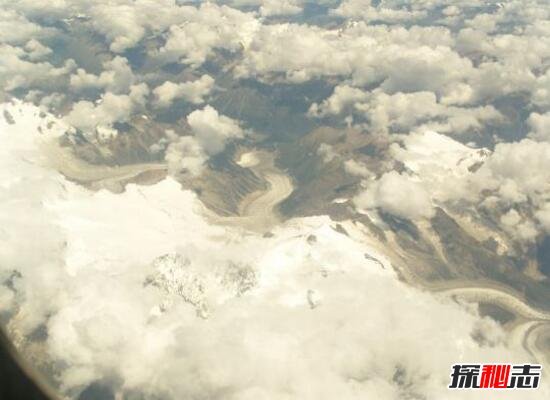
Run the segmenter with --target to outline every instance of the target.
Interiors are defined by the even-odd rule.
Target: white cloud
[[[530,138],[540,141],[545,141],[550,142],[550,112],[544,114],[534,113],[530,114],[528,119],[528,123],[532,130],[529,134]]]
[[[257,76],[265,79],[271,76],[282,75],[285,79],[298,82],[305,81],[317,76],[330,75],[336,75],[352,72],[348,61],[342,53],[342,49],[339,48],[340,42],[335,32],[331,33],[316,27],[292,24],[276,24],[262,27],[256,34],[252,42],[246,52],[246,56],[236,68],[236,76]]]
[[[187,121],[196,139],[203,149],[210,155],[214,155],[220,153],[224,148],[228,140],[243,138],[245,133],[237,121],[220,114],[212,107],[208,105],[201,110],[194,111],[187,116]]]
[[[547,233],[550,233],[550,202],[546,202],[536,213],[536,217],[538,221]]]
[[[104,70],[99,75],[89,74],[83,69],[79,68],[70,78],[70,84],[72,88],[79,90],[92,88],[101,89],[115,93],[124,93],[128,91],[131,85],[135,83],[136,79],[129,64],[127,58],[116,56],[112,59],[103,63]]]
[[[259,21],[250,13],[246,13],[224,6],[220,6],[210,3],[204,3],[197,9],[190,7],[186,9],[185,18],[185,23],[175,24],[170,27],[166,43],[155,55],[166,62],[177,61],[197,67],[204,63],[208,57],[212,56],[216,49],[222,49],[237,51],[248,44],[259,25]]]
[[[67,60],[63,66],[56,67],[48,62],[34,62],[26,60],[27,56],[32,56],[33,52],[27,53],[23,48],[0,44],[0,84],[6,92],[21,88],[54,88],[63,83],[62,80],[75,68],[75,64],[73,60]]]
[[[493,32],[495,29],[498,21],[493,14],[477,14],[472,20],[466,21],[466,25],[482,32],[489,33]]]
[[[530,93],[532,103],[545,108],[549,105],[545,63],[550,54],[550,46],[545,39],[548,31],[546,18],[548,9],[535,1],[511,2],[490,13],[486,10],[474,16],[473,22],[467,23],[457,10],[476,8],[475,2],[463,1],[451,5],[447,2],[431,1],[413,2],[385,1],[377,5],[368,0],[346,0],[332,11],[348,20],[340,27],[333,29],[293,24],[267,24],[255,13],[247,13],[225,6],[220,6],[209,2],[196,6],[170,0],[150,0],[88,3],[77,0],[63,0],[40,8],[28,0],[6,5],[5,23],[21,20],[23,35],[21,40],[28,40],[40,27],[25,16],[43,15],[53,19],[81,15],[89,18],[80,23],[92,28],[106,37],[113,52],[122,52],[137,45],[145,38],[166,36],[166,42],[158,49],[148,48],[149,55],[163,62],[179,61],[197,67],[220,49],[243,53],[243,58],[235,70],[236,76],[253,76],[265,81],[277,78],[293,82],[300,82],[319,77],[352,78],[354,85],[381,84],[381,88],[389,94],[399,92],[432,91],[446,104],[474,104],[487,102],[497,97],[522,92]],[[454,30],[438,26],[412,26],[407,28],[390,24],[422,18],[428,13],[439,13],[444,5],[449,6],[443,14],[453,14],[457,20]],[[227,1],[234,6],[255,6],[265,14],[298,10],[304,3],[300,0],[277,2],[259,0]],[[362,19],[386,22],[391,25],[368,24]],[[4,29],[11,33],[18,29]]]
[[[350,8],[349,21],[335,29],[326,29],[316,26],[280,23],[260,26],[249,46],[245,46],[244,58],[234,71],[237,76],[255,77],[266,82],[279,81],[302,82],[318,78],[330,78],[350,81],[356,87],[378,85],[387,94],[418,92],[433,92],[443,105],[484,105],[496,98],[517,93],[527,93],[534,104],[543,107],[548,107],[547,73],[545,63],[550,54],[550,46],[545,39],[546,28],[544,20],[547,10],[538,6],[533,2],[524,5],[525,10],[520,10],[516,3],[513,11],[504,11],[493,14],[482,14],[476,24],[453,31],[439,26],[418,26],[368,25],[361,20],[361,11],[372,9],[369,1],[353,1],[343,2],[338,9]],[[436,7],[435,3],[424,3],[396,10],[410,16],[423,8]],[[399,3],[386,2],[375,9],[390,10]],[[456,5],[459,10],[463,7],[475,7],[473,3],[464,2]],[[518,25],[513,33],[506,31],[506,24]],[[522,14],[521,18],[514,20],[514,13]]]
[[[317,117],[321,117],[331,115],[338,115],[342,113],[346,110],[352,109],[355,104],[364,101],[368,98],[368,94],[364,91],[347,85],[339,85],[335,87],[332,95],[320,104],[316,103],[312,104],[308,112],[309,115]]]
[[[374,181],[367,181],[367,188],[354,198],[354,202],[357,207],[361,209],[375,209],[379,208],[386,212],[403,218],[415,220],[421,218],[431,218],[435,213],[429,193],[420,182],[416,181],[411,177],[404,174],[400,174],[394,170],[383,175],[378,179]]]
[[[129,94],[123,94],[119,95],[108,92],[104,93],[99,101],[95,104],[89,101],[81,101],[74,103],[72,108],[65,118],[67,123],[87,133],[94,130],[98,126],[110,126],[116,122],[127,122],[132,115],[137,110],[144,107],[149,91],[146,84],[142,84],[131,86]]]
[[[447,85],[458,80],[464,79],[472,69],[471,61],[460,56],[447,46],[453,43],[448,30],[434,27],[391,28],[382,26],[368,26],[363,21],[337,29],[328,30],[313,26],[290,24],[264,25],[257,32],[250,46],[246,48],[245,57],[236,70],[237,76],[255,76],[265,80],[280,78],[293,82],[300,82],[319,77],[351,77],[356,85],[367,85],[382,81],[382,87],[389,92],[424,90],[444,91]]]
[[[166,150],[165,159],[168,165],[168,170],[173,176],[181,173],[189,173],[193,176],[197,176],[201,173],[208,158],[199,142],[193,136],[183,136],[176,139],[171,143],[168,146]]]
[[[493,106],[475,107],[470,108],[450,106],[438,103],[436,95],[432,92],[397,93],[389,95],[377,89],[368,95],[364,102],[359,102],[355,104],[356,111],[365,112],[370,128],[377,132],[406,132],[420,126],[425,129],[458,134],[472,130],[480,130],[485,124],[501,122],[504,118]]]
[[[35,39],[30,39],[25,45],[25,49],[27,52],[30,60],[33,61],[39,60],[44,58],[52,53],[52,51],[49,47],[45,46]]]
[[[521,140],[523,141],[512,143],[501,143],[496,146],[494,152],[479,171],[479,175],[488,174],[482,178],[489,178],[486,184],[489,188],[492,184],[501,184],[511,179],[517,185],[521,192],[529,196],[535,203],[541,194],[543,197],[546,193],[550,193],[550,143],[538,143],[528,139]]]
[[[228,0],[220,0],[217,2],[228,4],[234,7],[253,7],[257,8],[261,16],[268,17],[275,16],[294,15],[303,11],[303,6],[306,0]]]
[[[39,104],[47,110],[59,110],[62,105],[66,102],[67,98],[66,94],[54,92],[47,94],[40,90],[30,90],[25,97],[24,100],[35,104]]]
[[[25,16],[13,10],[7,9],[2,3],[2,8],[0,8],[0,32],[2,32],[2,36],[0,38],[0,42],[13,45],[26,43],[31,40],[35,40],[40,37],[45,36],[50,36],[56,33],[56,30],[52,28],[45,28],[31,21]]]
[[[263,16],[270,16],[291,15],[300,14],[303,10],[302,1],[298,0],[263,0],[260,9],[260,14]]]
[[[389,23],[394,23],[406,21],[413,21],[427,17],[428,13],[424,10],[410,10],[405,7],[400,7],[400,5],[392,8],[391,5],[387,5],[383,0],[379,5],[375,6],[371,0],[345,0],[332,12],[336,15],[353,19],[362,19],[368,21],[383,21]]]
[[[119,2],[100,2],[89,5],[85,13],[91,17],[91,23],[94,29],[106,37],[110,43],[110,50],[116,53],[121,53],[128,49],[135,47],[148,34],[157,34],[164,31],[174,24],[184,20],[188,7],[178,7],[173,0],[139,0],[135,2],[123,0]]]
[[[533,91],[532,102],[539,107],[543,108],[545,110],[550,110],[550,69],[545,74],[538,77]]]
[[[177,99],[182,98],[193,104],[201,104],[205,102],[205,97],[209,95],[214,86],[214,79],[210,76],[205,74],[198,79],[189,82],[175,83],[167,81],[153,90],[156,100],[156,104],[160,107],[168,107]]]
[[[373,174],[364,163],[351,159],[344,162],[344,168],[347,173],[365,178],[372,178]]]
[[[197,46],[205,45],[211,42],[209,38],[218,37],[216,43],[224,48],[223,39],[230,39],[225,35],[231,32],[235,37],[242,34],[246,29],[240,23],[245,23],[245,19],[252,20],[252,16],[226,6],[220,6],[208,2],[195,6],[183,1],[165,0],[136,0],[102,1],[87,2],[80,0],[62,0],[39,6],[32,1],[24,0],[8,6],[24,14],[46,16],[57,19],[71,19],[74,23],[83,25],[94,30],[105,38],[111,52],[119,54],[137,46],[144,40],[150,37],[158,37],[174,28],[191,24],[188,30],[182,30],[193,36]],[[170,44],[166,50],[172,50],[178,38],[169,37]],[[36,27],[18,24],[30,31],[24,35],[28,37]],[[74,21],[74,16],[82,16],[81,20]],[[10,15],[6,15],[6,20],[10,21]],[[198,47],[194,47],[194,51],[201,51]],[[200,29],[208,25],[209,29]],[[238,38],[233,45],[238,44]],[[205,49],[207,53],[212,49]]]

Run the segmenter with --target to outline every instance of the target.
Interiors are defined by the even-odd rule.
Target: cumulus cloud
[[[515,93],[529,93],[533,104],[548,108],[547,73],[545,61],[550,53],[545,37],[547,30],[545,20],[548,10],[533,0],[519,6],[517,0],[495,10],[480,12],[471,23],[453,9],[469,9],[474,6],[469,2],[454,3],[445,10],[439,2],[428,2],[404,4],[398,1],[372,2],[368,0],[346,0],[331,11],[346,21],[336,28],[284,23],[265,23],[257,14],[211,3],[195,5],[167,0],[154,0],[110,3],[100,2],[89,4],[74,0],[67,0],[70,11],[58,4],[49,5],[42,10],[27,1],[8,6],[6,12],[14,15],[6,21],[24,18],[24,14],[37,15],[41,11],[51,18],[69,17],[79,13],[87,17],[82,23],[106,37],[113,52],[120,53],[139,44],[146,37],[167,37],[162,45],[148,47],[148,55],[162,62],[179,61],[197,68],[219,50],[242,54],[242,59],[234,69],[236,76],[256,77],[265,81],[280,79],[292,82],[301,82],[317,78],[337,77],[351,79],[354,86],[377,85],[387,93],[432,91],[440,98],[440,103],[450,105],[473,105]],[[225,2],[234,6],[257,7],[266,15],[287,10],[296,11],[303,5],[302,1],[277,2],[254,0]],[[407,25],[426,14],[449,14],[461,22],[452,29],[438,26]],[[392,23],[407,21],[406,27]],[[365,23],[375,20],[377,24]]]
[[[148,34],[157,34],[162,32],[185,17],[185,11],[188,7],[178,7],[174,1],[168,0],[142,0],[135,2],[100,2],[92,4],[85,9],[86,14],[90,16],[93,28],[106,37],[110,44],[110,49],[115,53],[121,53],[128,49],[135,47]]]
[[[9,9],[2,4],[2,8],[0,10],[0,32],[2,32],[2,36],[0,38],[0,42],[15,45],[22,45],[43,36],[50,36],[56,33],[56,29],[42,27],[42,26],[29,20],[25,15]]]
[[[394,1],[373,2],[372,0],[345,0],[332,12],[336,15],[349,18],[358,19],[362,19],[368,21],[383,21],[389,23],[396,23],[406,21],[413,21],[427,17],[428,14],[426,10],[411,10],[401,4]]]
[[[533,89],[532,101],[535,105],[545,110],[550,110],[550,89],[548,89],[550,86],[550,69],[545,74],[540,76],[537,78],[534,90]]]
[[[196,138],[189,136],[185,136],[174,139],[169,145],[166,150],[165,159],[168,165],[168,169],[171,174],[176,175],[182,173],[188,173],[194,176],[200,175],[208,158],[208,156]]]
[[[38,88],[51,89],[63,84],[62,80],[73,71],[76,66],[73,60],[67,60],[64,65],[57,67],[48,62],[43,61],[39,62],[34,62],[26,59],[36,54],[35,49],[30,48],[29,53],[20,47],[16,47],[5,44],[0,44],[0,84],[4,90],[9,92],[18,89]]]
[[[491,156],[479,171],[479,175],[487,174],[488,181],[485,185],[499,185],[510,180],[514,182],[522,192],[536,202],[540,195],[545,196],[550,190],[550,143],[538,143],[529,139],[525,139],[519,142],[509,143],[499,143]]]
[[[222,49],[236,51],[248,45],[260,23],[251,13],[247,13],[225,6],[220,6],[210,3],[204,3],[198,8],[190,7],[186,9],[185,23],[171,25],[165,45],[160,48],[156,56],[167,62],[177,61],[197,67],[201,65],[212,55],[216,49]]]
[[[128,94],[123,94],[119,95],[107,92],[102,95],[98,102],[94,103],[89,101],[81,101],[74,103],[72,108],[65,118],[66,122],[71,125],[86,132],[93,131],[98,126],[110,126],[116,122],[127,122],[134,112],[144,106],[149,92],[147,85],[143,83],[142,84],[131,86]]]
[[[70,78],[70,86],[76,90],[89,89],[91,88],[106,90],[115,93],[123,93],[127,92],[132,84],[134,84],[136,79],[129,64],[127,58],[116,56],[112,59],[103,63],[104,71],[97,75],[87,73],[84,69],[80,68]]]
[[[357,207],[361,209],[380,209],[391,214],[404,218],[414,220],[421,218],[430,218],[435,214],[429,193],[420,182],[416,181],[411,177],[405,174],[401,174],[395,171],[386,173],[376,180],[367,182],[367,188],[356,197],[354,198],[354,202]]]
[[[364,163],[351,159],[344,162],[344,168],[347,173],[365,178],[370,178],[373,174]]]
[[[39,60],[44,58],[52,53],[52,50],[35,39],[30,39],[25,45],[25,49],[27,53],[30,60],[33,61]]]
[[[536,140],[541,141],[545,141],[550,142],[550,112],[544,113],[546,114],[533,113],[528,117],[528,122],[532,130],[529,134],[530,137]]]
[[[51,2],[41,8],[27,0],[8,5],[11,13],[19,18],[24,18],[21,14],[39,15],[57,19],[73,20],[77,16],[82,17],[76,22],[93,30],[105,38],[111,52],[119,54],[136,47],[149,37],[158,37],[168,32],[169,36],[167,47],[163,50],[178,58],[183,56],[189,51],[194,54],[187,54],[189,62],[195,62],[197,54],[201,52],[200,47],[205,46],[204,54],[208,55],[215,46],[225,47],[224,40],[230,41],[229,34],[234,37],[231,49],[239,44],[238,36],[244,33],[246,22],[252,21],[255,17],[226,6],[221,6],[208,2],[196,6],[184,1],[164,0],[141,0],[135,1],[123,0],[115,2],[107,1],[85,2],[78,0],[65,0],[58,2]],[[17,23],[28,31],[24,37],[29,37],[39,26],[29,24],[23,20],[27,24]],[[177,41],[184,38],[185,33],[190,34],[186,42],[177,47]],[[14,20],[9,15],[5,16],[6,21]]]
[[[367,102],[354,104],[356,109],[365,113],[370,127],[379,132],[386,132],[390,131],[405,132],[421,126],[425,129],[451,133],[462,133],[472,130],[476,131],[481,129],[485,124],[502,122],[504,118],[493,106],[475,107],[470,108],[450,106],[438,103],[436,95],[432,92],[396,93],[391,96],[376,89],[368,98]]]
[[[332,228],[333,222],[327,217],[299,218],[277,227],[270,237],[212,224],[203,216],[203,207],[194,194],[170,179],[148,187],[129,186],[123,194],[87,191],[42,165],[39,141],[47,138],[33,133],[41,122],[37,108],[10,107],[16,123],[11,125],[0,119],[2,198],[10,199],[0,211],[2,238],[6,245],[0,251],[2,277],[17,270],[12,286],[0,285],[2,310],[13,310],[12,334],[26,336],[42,325],[46,331],[45,352],[53,364],[64,394],[75,398],[90,382],[107,381],[116,395],[123,397],[142,392],[146,397],[187,398],[207,396],[215,399],[286,398],[298,399],[371,398],[397,399],[418,394],[431,398],[465,398],[447,389],[449,368],[454,363],[480,359],[486,362],[524,362],[532,358],[519,344],[506,342],[506,334],[496,322],[478,316],[475,310],[404,285],[395,274],[384,257],[376,252],[360,223],[344,222],[347,235]],[[539,398],[550,394],[544,380],[538,390],[518,393],[517,398]],[[308,300],[313,292],[319,301],[314,309]],[[198,307],[209,307],[207,316],[196,311]],[[404,177],[389,177],[408,187]],[[20,240],[37,236],[42,240]],[[380,259],[382,265],[364,255]],[[316,242],[306,240],[313,235]]]
[[[538,221],[547,233],[550,233],[550,202],[546,202],[536,213],[536,217]]]
[[[370,26],[361,21],[335,30],[324,29],[314,26],[291,24],[265,25],[258,30],[250,46],[246,48],[245,57],[236,70],[236,75],[255,76],[265,80],[281,77],[291,82],[299,82],[321,77],[351,77],[355,85],[366,85],[382,82],[382,87],[389,92],[428,90],[444,92],[451,83],[465,79],[473,67],[471,61],[454,52],[449,46],[452,42],[449,32],[442,28],[428,27],[413,27],[408,30],[402,28],[394,29],[382,26]]]
[[[504,116],[492,106],[474,107],[459,107],[444,103],[445,97],[440,102],[434,92],[426,91],[407,93],[399,92],[392,94],[388,94],[379,89],[368,91],[346,85],[339,85],[334,90],[333,94],[320,104],[313,103],[307,113],[311,116],[320,117],[332,115],[352,114],[358,120],[368,121],[369,129],[378,133],[411,131],[418,127],[425,129],[458,134],[470,131],[478,131],[488,124],[496,124],[504,122]],[[457,95],[451,93],[451,97]]]
[[[172,104],[174,100],[181,98],[193,104],[199,104],[204,103],[205,99],[214,87],[214,79],[210,76],[205,74],[196,80],[182,83],[174,83],[170,81],[167,81],[153,90],[153,94],[155,95],[156,104],[160,107],[168,107]]]
[[[480,14],[476,23],[467,27],[463,16],[459,17],[461,24],[454,30],[439,26],[368,25],[362,20],[361,13],[376,10],[394,10],[396,18],[401,12],[405,19],[421,13],[423,7],[439,14],[439,8],[435,3],[409,4],[404,8],[401,2],[385,2],[373,7],[369,1],[344,1],[334,12],[349,19],[336,29],[286,23],[261,25],[244,51],[244,57],[234,71],[237,76],[255,77],[266,82],[282,80],[289,82],[302,82],[320,78],[345,79],[357,88],[377,86],[387,94],[421,92],[432,92],[438,97],[438,103],[450,106],[481,105],[489,103],[498,98],[521,93],[529,94],[529,101],[541,107],[548,107],[548,74],[545,62],[550,54],[550,49],[545,38],[544,17],[549,10],[533,1],[523,5],[523,10],[516,3],[492,13]],[[461,3],[454,7],[460,10],[473,4]],[[510,26],[516,29],[510,34]]]
[[[187,116],[187,121],[198,142],[208,154],[213,155],[220,153],[224,149],[226,144],[229,140],[243,138],[245,133],[237,121],[223,115],[220,115],[217,110],[208,105],[201,110],[194,111]]]
[[[208,105],[202,109],[194,111],[187,116],[187,120],[192,132],[193,136],[179,136],[169,129],[166,133],[169,142],[166,148],[165,159],[168,165],[168,169],[171,174],[175,176],[182,174],[188,174],[195,177],[201,174],[209,157],[217,154],[223,151],[227,143],[232,140],[243,138],[245,134],[238,121],[232,119],[220,114],[212,107]]]
[[[309,27],[291,24],[279,24],[281,25],[263,26],[256,34],[242,62],[236,69],[237,76],[255,76],[267,78],[274,76],[281,75],[288,80],[297,82],[306,81],[316,76],[329,75],[337,75],[346,70],[350,72],[348,61],[341,55],[342,51],[338,49],[339,41],[336,35],[328,36],[328,32],[316,27]]]
[[[330,115],[339,115],[347,109],[352,108],[357,103],[363,102],[368,98],[368,94],[363,90],[346,85],[338,85],[334,90],[332,95],[320,104],[315,103],[311,105],[308,114],[312,116],[319,117]]]
[[[220,3],[229,4],[234,7],[240,8],[247,7],[252,7],[257,8],[261,16],[267,17],[295,15],[303,11],[303,6],[306,1],[304,0],[282,0],[278,1],[274,0],[219,0]]]
[[[26,95],[24,99],[29,102],[43,106],[47,110],[59,110],[66,101],[67,97],[64,93],[52,92],[47,94],[40,90],[30,90]]]
[[[264,0],[260,8],[260,14],[263,16],[293,15],[303,12],[302,1],[298,0]]]
[[[21,19],[26,41],[37,26],[24,16],[42,13],[50,18],[85,16],[82,23],[105,36],[113,52],[119,53],[136,46],[146,37],[158,38],[165,35],[167,40],[158,48],[148,47],[148,55],[162,62],[179,61],[197,67],[219,50],[242,52],[243,58],[234,70],[237,76],[257,77],[266,81],[276,78],[296,82],[325,77],[350,77],[355,85],[379,84],[386,93],[431,91],[442,98],[441,103],[452,105],[476,104],[515,93],[529,93],[533,104],[548,108],[547,74],[546,61],[550,53],[550,47],[545,39],[548,31],[546,20],[548,9],[535,1],[521,2],[507,2],[506,6],[479,8],[480,12],[468,23],[466,14],[457,12],[464,9],[476,11],[475,3],[464,1],[450,5],[445,2],[404,3],[399,1],[373,2],[369,0],[347,0],[337,5],[330,14],[343,18],[345,22],[336,28],[283,23],[266,23],[256,14],[209,2],[197,5],[167,0],[153,0],[87,3],[75,0],[67,0],[40,9],[29,0],[6,6],[6,23]],[[252,0],[222,2],[236,6],[259,7],[260,15],[296,11],[303,6],[303,1],[293,0],[279,2]],[[438,26],[414,25],[427,14],[457,19],[452,29],[439,25],[443,20],[435,20]],[[13,33],[17,29],[5,29]]]

